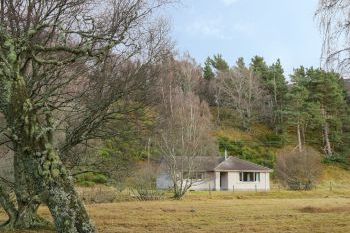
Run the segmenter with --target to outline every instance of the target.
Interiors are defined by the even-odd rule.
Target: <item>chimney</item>
[[[227,153],[227,150],[225,148],[224,157],[225,155],[225,159],[226,161],[228,157]]]

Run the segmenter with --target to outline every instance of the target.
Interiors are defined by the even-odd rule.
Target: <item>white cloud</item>
[[[224,4],[229,6],[237,2],[239,0],[222,0],[222,1]]]
[[[197,36],[201,36],[219,39],[222,40],[231,40],[238,34],[243,34],[247,36],[251,36],[254,34],[255,26],[253,23],[247,22],[236,22],[231,24],[226,22],[223,18],[219,17],[215,19],[203,18],[199,18],[195,19],[185,27],[186,33]]]
[[[224,24],[222,23],[222,19],[218,18],[219,19],[211,19],[213,20],[207,19],[199,19],[195,20],[186,27],[186,32],[195,35],[199,35],[221,39],[231,39],[232,37],[233,36],[227,34],[227,31]]]

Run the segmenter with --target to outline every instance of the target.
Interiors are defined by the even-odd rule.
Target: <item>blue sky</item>
[[[302,65],[307,67],[312,66],[318,67],[321,48],[321,37],[318,30],[317,22],[314,18],[314,14],[317,4],[317,0],[183,0],[182,3],[171,9],[169,14],[172,27],[172,35],[180,54],[188,51],[201,65],[207,57],[219,53],[233,66],[238,57],[244,57],[249,64],[251,57],[257,55],[263,56],[269,64],[279,58],[280,58],[287,74],[291,73],[293,69]]]

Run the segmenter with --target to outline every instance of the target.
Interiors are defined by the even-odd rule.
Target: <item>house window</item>
[[[260,173],[256,172],[258,173],[255,173],[255,181],[261,182],[260,181]]]
[[[199,179],[204,179],[205,177],[205,173],[203,172],[197,172],[196,174],[198,175],[196,176],[198,180]]]
[[[258,172],[240,172],[240,181],[243,182],[253,182],[258,181],[259,183],[260,179],[260,173]]]
[[[203,172],[192,172],[189,174],[188,172],[184,172],[183,175],[183,176],[185,179],[198,180],[204,179],[205,175],[205,173]]]

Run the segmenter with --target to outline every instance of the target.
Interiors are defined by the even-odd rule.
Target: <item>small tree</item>
[[[277,158],[277,162],[276,169],[278,178],[284,185],[293,190],[309,190],[313,188],[319,179],[322,172],[321,156],[317,151],[310,147],[306,147],[303,151],[295,150],[289,151],[285,151],[281,152]]]
[[[158,200],[164,198],[164,192],[160,190],[157,190],[156,185],[156,180],[157,174],[156,170],[157,170],[152,164],[149,164],[145,165],[140,165],[139,169],[134,173],[132,177],[130,177],[129,182],[128,182],[132,192],[137,199],[141,201]]]
[[[196,161],[196,157],[208,154],[208,150],[213,148],[213,141],[210,132],[210,113],[209,108],[206,102],[201,102],[198,96],[194,92],[195,85],[201,77],[199,72],[195,72],[198,68],[190,59],[179,62],[174,62],[178,64],[173,72],[167,72],[167,74],[163,79],[161,90],[162,96],[162,102],[159,107],[161,112],[160,121],[160,128],[159,132],[160,138],[160,149],[168,169],[171,178],[174,185],[174,197],[178,199],[182,198],[191,186],[193,175],[197,166]]]

